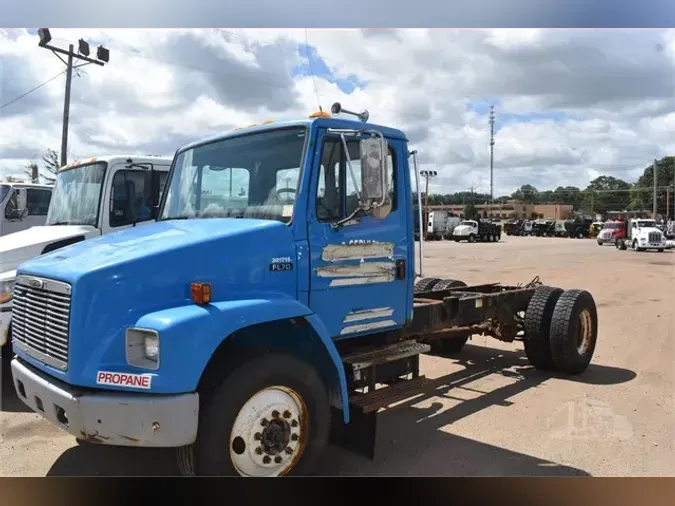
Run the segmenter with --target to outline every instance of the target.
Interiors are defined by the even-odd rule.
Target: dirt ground
[[[422,357],[424,375],[445,380],[435,394],[414,398],[381,415],[375,461],[370,461],[331,446],[319,466],[319,475],[523,476],[671,476],[675,475],[675,408],[673,384],[675,354],[675,251],[638,253],[599,246],[592,240],[504,237],[500,243],[476,244],[441,242],[425,243],[426,276],[459,278],[468,283],[494,282],[527,283],[538,274],[545,284],[569,288],[585,288],[594,295],[599,311],[599,340],[591,367],[582,375],[572,378],[555,377],[534,371],[528,364],[520,343],[503,344],[491,338],[475,337],[457,357]],[[0,442],[0,476],[91,475],[177,475],[173,451],[117,448],[77,444],[75,439],[25,410],[8,383],[3,380],[3,402],[0,417],[3,438]]]

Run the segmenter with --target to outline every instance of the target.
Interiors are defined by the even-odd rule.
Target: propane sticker
[[[98,371],[96,380],[97,384],[104,385],[120,386],[147,389],[151,389],[151,383],[152,375],[148,374],[139,374],[117,373],[102,371]]]

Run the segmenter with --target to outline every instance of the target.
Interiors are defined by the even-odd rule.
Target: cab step
[[[417,341],[402,341],[383,348],[379,348],[367,351],[360,351],[343,357],[343,362],[350,365],[353,371],[369,368],[374,366],[407,358],[426,353],[432,348],[429,345],[416,342]]]
[[[361,414],[366,414],[373,413],[381,408],[386,407],[392,404],[429,391],[435,387],[436,382],[423,376],[419,376],[415,378],[401,381],[392,385],[373,390],[363,394],[358,393],[353,395],[349,398],[350,410],[359,410]]]
[[[354,390],[368,388],[369,392],[375,390],[377,384],[389,384],[407,381],[409,377],[415,378],[419,377],[419,355],[430,351],[430,346],[409,340],[382,347],[362,349],[343,356],[343,364],[347,378],[348,388]]]

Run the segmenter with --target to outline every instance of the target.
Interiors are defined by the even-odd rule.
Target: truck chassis
[[[419,373],[419,355],[425,353],[458,353],[472,334],[489,335],[503,342],[523,341],[529,362],[536,369],[567,374],[579,374],[587,368],[592,358],[597,338],[597,309],[591,294],[583,290],[567,290],[546,286],[537,277],[525,286],[512,286],[496,283],[468,286],[460,281],[425,277],[417,282],[412,321],[398,333],[381,336],[386,342],[375,343],[370,335],[367,345],[352,339],[339,347],[348,381],[351,421],[346,426],[341,422],[337,408],[333,413],[331,442],[370,458],[375,457],[376,415],[379,410],[397,402],[434,390],[439,385]]]

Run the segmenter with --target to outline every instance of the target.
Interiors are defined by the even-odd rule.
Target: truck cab
[[[655,219],[632,219],[627,222],[627,228],[625,238],[615,242],[616,248],[624,250],[630,248],[635,251],[639,252],[649,250],[655,250],[662,252],[669,247],[666,238],[662,231],[657,228]]]
[[[9,337],[11,319],[12,291],[18,265],[25,261],[38,256],[87,239],[148,223],[154,216],[172,159],[151,156],[117,155],[74,162],[61,168],[57,174],[53,189],[49,187],[50,200],[43,196],[49,206],[39,209],[45,219],[27,229],[13,233],[0,239],[0,350],[4,358],[10,358],[12,353]],[[37,189],[28,187],[28,209],[33,209],[30,204],[31,192]]]
[[[47,213],[52,193],[52,186],[48,185],[18,182],[0,183],[0,238],[32,227],[44,224],[47,217]]]
[[[470,287],[460,281],[422,278],[423,240],[419,241],[419,271],[415,263],[412,172],[415,176],[420,230],[424,226],[416,153],[401,130],[368,122],[368,112],[357,113],[358,121],[341,118],[342,108],[337,102],[328,114],[320,110],[308,118],[236,129],[183,146],[176,153],[155,222],[77,243],[22,263],[17,270],[12,336],[16,354],[11,364],[16,395],[32,410],[74,436],[97,444],[176,448],[182,474],[258,476],[308,475],[331,436],[349,447],[363,445],[372,459],[378,410],[436,385],[419,373],[419,355],[432,350],[430,341],[468,339],[467,333],[491,334],[511,343],[526,321],[533,325],[528,357],[537,366],[577,375],[586,369],[595,348],[597,313],[590,293],[541,286],[537,278],[526,285],[508,286],[492,283]],[[554,308],[528,316],[530,306]],[[556,347],[549,346],[548,329],[555,330]]]
[[[626,222],[619,220],[607,220],[604,224],[602,229],[596,237],[597,244],[601,246],[608,243],[615,244],[617,240],[625,239],[626,235]]]

